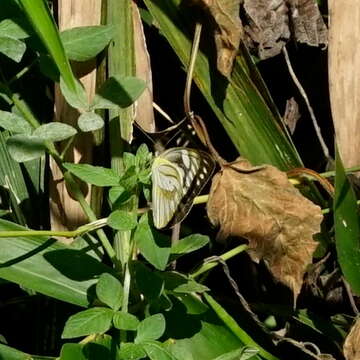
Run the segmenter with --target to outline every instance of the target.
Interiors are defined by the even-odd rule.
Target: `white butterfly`
[[[194,198],[198,195],[210,177],[215,167],[215,163],[211,156],[205,152],[198,150],[181,147],[169,149],[154,159],[152,167],[152,201],[153,219],[155,227],[159,229],[167,226],[170,227],[183,220],[190,210],[192,206]]]

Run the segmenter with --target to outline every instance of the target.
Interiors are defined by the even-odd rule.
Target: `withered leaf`
[[[139,98],[136,103],[136,113],[135,120],[138,125],[146,132],[152,133],[156,131],[155,124],[155,120],[153,108],[153,95],[152,76],[150,60],[146,45],[146,41],[138,7],[134,1],[132,10],[134,31],[135,62],[136,72],[136,76],[146,82],[147,87]]]
[[[214,176],[207,206],[208,215],[212,223],[221,226],[218,235],[219,240],[223,240],[229,236],[242,237],[248,240],[251,251],[249,253],[255,262],[263,259],[276,279],[290,287],[293,291],[295,301],[301,289],[303,278],[307,265],[311,263],[313,253],[318,245],[313,239],[313,235],[319,232],[322,219],[321,209],[306,198],[289,182],[286,174],[271,166],[253,167],[246,159],[240,159],[226,166]]]
[[[290,32],[288,20],[288,8],[284,0],[244,0],[244,8],[250,24],[244,27],[246,35],[247,42],[252,47],[256,46],[252,43],[256,43],[260,59],[266,59],[279,54],[282,48],[286,43],[290,37]]]
[[[352,328],[350,332],[347,336],[343,347],[344,357],[345,355],[346,360],[359,360],[360,358],[360,318],[358,318]]]
[[[316,0],[288,0],[290,8],[291,17],[293,25],[295,39],[299,42],[306,43],[311,46],[318,46],[321,44],[328,45],[328,31],[320,12]]]
[[[243,29],[239,14],[240,10],[240,4],[242,0],[193,0],[192,2],[201,6],[209,13],[213,21],[215,28],[215,41],[217,52],[217,69],[225,76],[229,76],[233,66],[233,62],[238,51],[239,45],[243,35]]]
[[[299,107],[297,103],[293,97],[289,99],[288,99],[286,103],[285,113],[283,118],[284,122],[288,127],[290,131],[291,134],[293,134],[295,130],[297,123],[301,116],[300,117]]]

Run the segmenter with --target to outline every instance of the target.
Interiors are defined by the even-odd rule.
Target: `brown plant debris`
[[[243,27],[239,16],[241,0],[193,0],[192,2],[199,5],[209,13],[213,21],[215,28],[215,41],[217,52],[217,69],[225,76],[229,76],[233,66],[233,62],[237,54],[240,42],[243,35]]]
[[[297,123],[301,116],[299,111],[299,107],[297,103],[294,98],[293,96],[292,98],[288,99],[286,103],[285,113],[283,119],[289,130],[292,135],[294,134]]]
[[[350,332],[347,336],[343,347],[344,357],[345,355],[346,360],[359,360],[360,358],[360,318],[358,318],[352,328]]]
[[[324,22],[318,7],[318,5],[315,0],[288,0],[289,4],[292,22],[294,30],[294,37],[298,42],[305,43],[311,46],[318,46],[322,44],[327,46],[328,42],[328,30]]]
[[[249,24],[245,26],[245,32],[247,36],[246,41],[252,48],[257,47],[258,56],[262,59],[270,58],[280,53],[282,48],[290,38],[290,32],[288,20],[288,8],[284,0],[244,0],[244,8],[247,16]]]
[[[279,54],[283,47],[290,38],[291,32],[295,40],[312,46],[327,45],[328,41],[328,31],[315,0],[244,0],[244,6],[245,14],[248,19],[248,25],[245,25],[245,40],[248,46],[257,50],[258,55],[262,60]]]
[[[302,195],[288,180],[286,174],[271,166],[253,167],[246,159],[240,159],[235,162],[227,165],[214,176],[207,206],[208,216],[213,224],[220,226],[218,237],[220,241],[230,236],[235,237],[243,237],[249,241],[250,255],[254,261],[264,260],[275,278],[290,287],[293,291],[295,301],[299,293],[307,265],[311,263],[313,253],[318,245],[313,239],[313,235],[320,231],[320,225],[323,218],[320,208]]]

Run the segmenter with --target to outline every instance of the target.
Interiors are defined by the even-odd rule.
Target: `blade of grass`
[[[55,24],[45,1],[43,0],[19,0],[20,5],[21,5],[32,23],[35,30],[48,50],[59,70],[59,71],[67,86],[72,92],[76,93],[76,80],[74,76],[68,59],[66,55]]]
[[[338,149],[336,149],[336,157],[335,162],[336,166],[335,183],[334,216],[336,245],[338,260],[342,271],[346,279],[355,293],[360,296],[360,229],[359,216],[356,196],[352,187],[346,176],[345,172]]]
[[[255,164],[264,163],[270,163],[282,169],[286,169],[303,166],[294,146],[279,125],[280,120],[275,118],[274,113],[269,108],[249,76],[249,67],[243,68],[238,64],[234,73],[234,77],[230,82],[219,74],[212,64],[213,59],[203,52],[199,52],[194,71],[194,80],[240,153]],[[145,0],[146,5],[160,27],[162,33],[166,38],[186,69],[188,65],[191,46],[191,37],[190,33],[192,14],[192,9],[180,7],[180,0]]]

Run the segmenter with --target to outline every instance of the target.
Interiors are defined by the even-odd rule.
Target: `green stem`
[[[245,243],[236,247],[220,256],[219,256],[222,260],[226,261],[244,251],[248,249],[248,247]],[[190,273],[190,277],[195,278],[219,265],[219,261],[212,261],[214,262],[209,262],[205,263],[197,270],[191,274]]]

